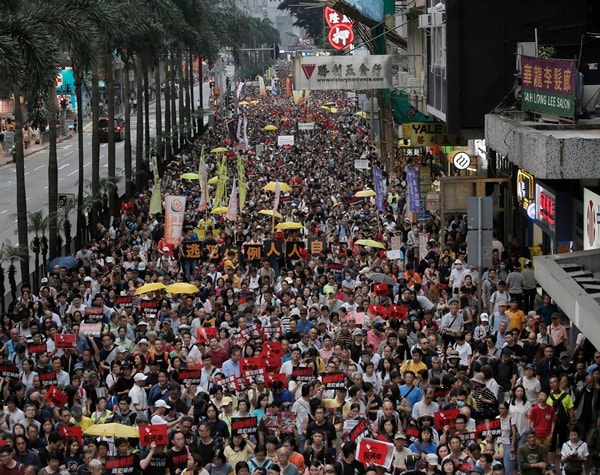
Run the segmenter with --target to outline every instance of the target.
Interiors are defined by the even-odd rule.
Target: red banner
[[[501,432],[501,423],[500,419],[495,419],[491,420],[486,420],[482,422],[477,424],[476,429],[477,434],[483,439],[488,435],[498,436]]]
[[[383,317],[381,318],[387,319],[388,314],[388,310],[387,307],[380,305],[370,304],[368,307],[368,311],[367,313],[370,318],[374,319],[378,316]]]
[[[302,382],[308,382],[314,379],[313,369],[309,367],[293,367],[291,378],[297,381]]]
[[[42,373],[38,374],[40,382],[43,387],[50,386],[58,384],[57,379],[56,372],[54,371],[49,371],[51,372]]]
[[[29,355],[34,355],[37,353],[46,353],[47,351],[47,344],[45,343],[41,343],[39,344],[30,344],[28,347],[28,351]]]
[[[127,475],[135,471],[135,455],[130,455],[125,457],[110,457],[106,459],[105,466],[105,474],[119,475],[121,472],[123,475]]]
[[[45,399],[59,408],[63,407],[68,401],[68,395],[58,389],[53,385],[51,385],[45,395]]]
[[[188,383],[196,385],[200,384],[201,374],[201,368],[195,367],[190,367],[186,369],[181,369],[178,374],[179,383],[186,384]]]
[[[258,427],[258,421],[256,415],[251,417],[232,417],[231,422],[231,428],[232,436],[237,435],[247,434],[252,435],[257,433]]]
[[[452,430],[455,426],[455,418],[459,415],[460,411],[457,407],[456,409],[450,409],[442,411],[438,411],[434,413],[435,428],[439,430],[443,430],[446,425]]]
[[[157,424],[153,425],[139,425],[139,438],[141,446],[150,446],[154,441],[158,445],[168,445],[167,424]]]
[[[240,370],[243,375],[245,372],[254,371],[265,368],[265,360],[260,357],[253,357],[249,358],[240,358]]]
[[[358,443],[356,453],[356,459],[360,462],[367,464],[372,464],[378,466],[390,468],[393,456],[394,446],[392,443],[377,440],[368,438],[361,438]]]
[[[265,378],[265,387],[269,389],[272,389],[273,383],[276,381],[281,381],[285,388],[287,386],[287,382],[286,375],[281,373],[266,373]]]
[[[8,377],[12,379],[19,379],[19,372],[18,368],[14,365],[10,364],[0,364],[0,376],[4,378],[4,377]]]
[[[74,437],[78,439],[80,445],[83,444],[83,432],[81,427],[76,425],[77,426],[60,426],[60,433],[64,440],[66,444],[69,439]]]
[[[58,334],[55,338],[55,349],[76,349],[76,340],[74,334]]]
[[[196,339],[197,343],[201,344],[206,343],[213,337],[217,337],[217,327],[198,327],[196,334]]]
[[[354,442],[360,437],[367,437],[371,436],[371,425],[369,420],[365,419],[361,419],[355,427],[350,431],[349,436],[350,440]]]
[[[80,335],[87,337],[100,337],[102,330],[102,323],[82,323],[80,326]]]
[[[388,310],[388,315],[389,319],[398,319],[403,321],[407,319],[408,312],[408,308],[406,306],[398,305],[392,304],[394,305],[389,305]]]

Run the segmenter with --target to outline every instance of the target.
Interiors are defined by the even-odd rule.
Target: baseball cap
[[[143,338],[139,340],[138,345],[144,344],[148,344],[148,340],[144,338]]]
[[[129,350],[123,346],[119,346],[117,351],[120,353],[125,353]]]
[[[90,276],[86,276],[84,279],[84,282],[92,282],[92,278]]]
[[[560,353],[559,358],[560,359],[562,359],[566,357],[567,358],[569,358],[569,353],[565,351],[564,351]]]
[[[498,304],[499,308],[501,306],[507,306],[507,302],[505,301],[500,301]]]
[[[227,406],[232,404],[233,402],[232,398],[227,396],[222,398],[222,406]]]
[[[164,399],[160,399],[156,401],[154,405],[157,409],[159,407],[163,407],[169,409],[170,409],[170,407],[166,402]]]
[[[41,283],[43,284],[47,284],[49,281],[47,277],[45,277],[41,279]]]
[[[492,470],[504,470],[504,466],[501,462],[497,462],[492,465]]]
[[[471,468],[470,473],[484,474],[484,469],[481,467],[476,465]]]
[[[168,248],[170,247],[164,246],[162,250],[164,251],[162,252],[169,252],[170,249]]]
[[[141,373],[136,373],[134,377],[134,381],[136,382],[140,381],[144,381],[148,378],[147,377],[145,374]]]
[[[363,336],[363,334],[362,330],[358,329],[355,329],[352,334],[354,335],[352,336]]]
[[[489,322],[489,317],[487,313],[484,312],[480,314],[480,321],[484,321]]]
[[[406,436],[403,432],[399,431],[395,433],[394,440],[399,439],[405,439],[406,441]]]
[[[458,351],[454,350],[452,351],[451,351],[447,359],[460,359],[460,355],[459,355]]]
[[[437,465],[439,464],[439,460],[438,456],[434,453],[430,453],[426,455],[426,462],[431,465]]]
[[[535,365],[530,363],[531,364],[527,364],[525,368],[526,369],[530,369],[535,370],[536,366],[535,368]]]

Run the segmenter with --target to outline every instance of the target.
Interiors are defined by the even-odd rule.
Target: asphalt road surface
[[[48,149],[46,148],[27,156],[25,160],[25,177],[27,193],[27,212],[41,210],[47,215],[48,205],[48,175],[47,171],[48,157]],[[17,243],[16,190],[16,177],[14,164],[10,163],[0,167],[0,242]],[[58,185],[59,193],[72,193],[76,195],[78,184],[78,140],[75,134],[72,139],[65,141],[57,146],[57,152],[59,180]],[[91,126],[84,123],[84,172],[86,182],[84,186],[88,189],[91,176],[91,145],[92,139]],[[116,163],[117,175],[124,175],[124,142],[117,142],[116,147]],[[100,147],[100,176],[105,177],[108,173],[107,155],[109,146],[104,142]],[[132,116],[131,127],[132,153],[135,161],[136,125],[136,119]],[[150,105],[150,126],[151,136],[155,135],[155,105],[153,101]],[[209,89],[208,83],[203,83],[204,110],[208,109]],[[119,186],[119,194],[123,193],[126,185],[122,180]],[[34,255],[30,251],[30,267],[33,272]],[[195,85],[194,93],[197,101],[199,93],[199,85]],[[16,281],[21,282],[19,270]],[[34,237],[31,233],[30,240]]]

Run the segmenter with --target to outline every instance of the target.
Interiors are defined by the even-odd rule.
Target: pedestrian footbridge
[[[600,249],[595,250],[534,257],[535,275],[538,282],[578,329],[593,343],[596,348],[600,348]]]

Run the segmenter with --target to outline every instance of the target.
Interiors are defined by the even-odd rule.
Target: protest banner
[[[80,335],[87,337],[100,337],[102,329],[102,323],[82,323],[80,326]]]
[[[28,353],[31,357],[32,356],[38,353],[46,353],[47,351],[47,344],[45,343],[32,343],[28,345]]]
[[[133,296],[129,295],[127,296],[120,296],[116,298],[116,305],[121,307],[126,308],[132,307],[133,303]]]
[[[201,344],[208,343],[210,339],[217,336],[217,328],[213,327],[199,327],[196,332],[196,339],[197,343]]]
[[[459,415],[460,411],[457,407],[456,409],[449,409],[442,411],[438,411],[434,413],[434,417],[435,427],[438,430],[444,430],[444,427],[447,426],[452,430],[455,426],[455,418]]]
[[[369,420],[365,418],[359,420],[352,430],[350,432],[349,437],[351,441],[356,442],[358,439],[371,436],[371,425]]]
[[[40,373],[38,375],[40,382],[43,387],[47,387],[58,384],[57,379],[56,372],[54,371],[48,371],[50,372]]]
[[[278,429],[280,424],[279,412],[277,408],[266,408],[265,415],[264,414],[265,425],[267,428]]]
[[[62,426],[61,424],[59,432],[63,439],[65,444],[67,444],[68,440],[73,437],[77,439],[80,445],[83,444],[83,432],[81,427],[76,425],[74,426]]]
[[[185,385],[189,383],[189,384],[196,385],[200,384],[201,376],[201,368],[197,367],[187,367],[189,368],[179,370],[178,377],[180,383]]]
[[[157,424],[153,425],[141,425],[138,427],[139,431],[139,435],[140,445],[147,447],[151,445],[153,441],[158,445],[168,445],[167,424]]]
[[[287,382],[286,375],[281,373],[273,373],[267,372],[265,375],[265,386],[268,390],[273,388],[273,382],[278,381],[282,382],[283,386],[286,387],[287,386]]]
[[[0,376],[4,378],[8,377],[12,379],[19,379],[19,372],[18,368],[14,365],[10,364],[0,364]]]
[[[338,389],[345,388],[345,373],[341,372],[334,372],[332,373],[327,373],[322,376],[322,382],[326,387],[327,390],[333,390]]]
[[[293,367],[292,372],[291,379],[295,380],[299,382],[309,382],[315,379],[314,372],[313,368],[309,367]]]
[[[85,321],[88,322],[94,322],[103,321],[104,317],[103,312],[103,308],[101,307],[86,307],[85,310]]]
[[[58,334],[55,338],[55,349],[76,349],[76,338],[74,334]]]
[[[250,371],[254,371],[265,368],[265,363],[263,359],[259,357],[252,357],[248,358],[240,358],[240,370],[242,374]]]
[[[500,419],[495,419],[491,420],[486,420],[482,422],[477,424],[476,431],[479,437],[483,439],[488,435],[497,436],[501,434],[501,423]]]
[[[392,463],[394,448],[394,444],[365,437],[358,441],[356,452],[356,459],[360,462],[367,464],[371,464],[386,468],[390,468]]]
[[[258,430],[258,421],[256,416],[249,417],[231,417],[231,428],[232,436],[245,434],[252,435],[256,435]]]
[[[280,428],[282,434],[283,433],[291,434],[294,432],[294,428],[296,420],[296,413],[289,411],[285,411],[281,413],[281,417]]]
[[[108,457],[105,462],[105,467],[104,474],[118,475],[120,474],[127,475],[135,472],[135,455],[131,455],[123,457]],[[187,452],[186,455],[187,458]]]
[[[51,385],[45,395],[45,399],[56,407],[61,408],[68,402],[68,395],[53,385]]]

